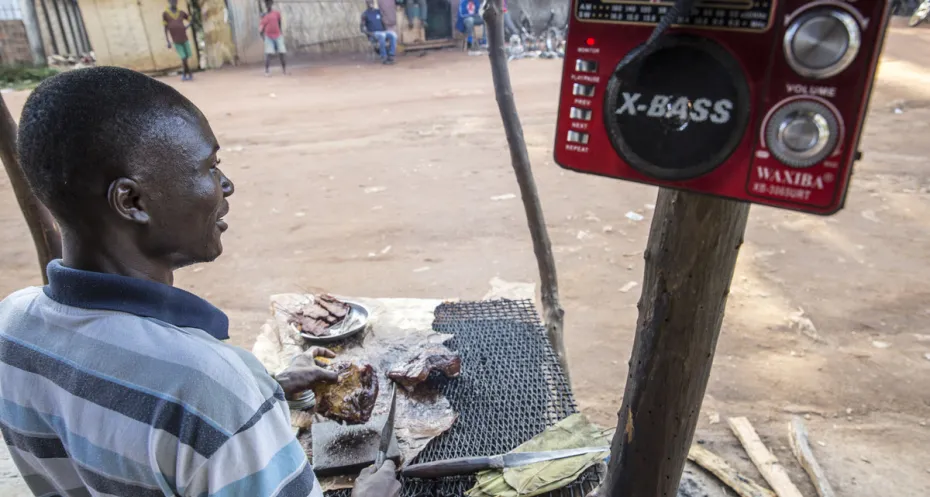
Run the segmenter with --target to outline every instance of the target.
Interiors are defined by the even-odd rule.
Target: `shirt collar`
[[[228,339],[228,317],[220,310],[205,300],[193,294],[175,287],[139,278],[80,270],[66,267],[58,260],[54,260],[46,267],[49,283],[43,289],[45,294],[54,301],[62,304],[85,309],[98,309],[124,312],[144,317],[154,318],[179,327],[200,328],[221,341]]]

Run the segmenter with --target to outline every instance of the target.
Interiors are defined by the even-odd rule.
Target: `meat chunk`
[[[314,298],[314,302],[304,307],[291,316],[290,322],[296,326],[301,332],[317,337],[329,336],[331,326],[340,322],[347,316],[350,310],[350,306],[327,293]]]
[[[338,320],[346,317],[350,309],[349,305],[328,294],[321,294],[317,300],[318,304],[325,309],[329,314],[333,316]]]
[[[396,366],[386,375],[391,379],[399,384],[408,391],[412,391],[416,386],[426,381],[433,371],[437,371],[449,378],[456,378],[461,372],[461,357],[442,345],[434,345],[428,347],[402,364]]]
[[[338,380],[334,383],[325,383],[317,384],[313,389],[316,399],[316,411],[325,417],[350,424],[362,424],[369,420],[375,405],[379,389],[379,383],[373,368],[370,364],[358,364],[350,362],[339,362],[331,365],[331,369],[338,374]]]

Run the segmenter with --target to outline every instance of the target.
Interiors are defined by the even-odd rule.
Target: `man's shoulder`
[[[0,334],[8,329],[10,322],[17,319],[24,314],[28,312],[35,305],[37,300],[43,293],[41,287],[28,287],[12,293],[0,301]]]
[[[284,399],[280,389],[253,355],[218,341],[201,329],[177,327],[159,320],[116,311],[83,309],[60,304],[45,296],[40,287],[15,292],[0,303],[0,348],[19,351],[41,359],[35,374],[48,378],[63,374],[84,377],[103,394],[133,391],[132,395],[148,397],[153,404],[194,412],[225,430],[234,432],[266,405]]]

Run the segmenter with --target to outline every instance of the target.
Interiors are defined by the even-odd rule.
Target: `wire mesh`
[[[491,455],[508,452],[564,418],[578,411],[572,393],[531,300],[496,300],[492,301],[445,303],[436,308],[433,330],[454,335],[447,345],[462,356],[462,372],[459,377],[444,384],[441,389],[459,416],[452,428],[429,443],[414,462],[427,462],[460,457]],[[430,480],[402,478],[403,497],[444,497],[461,496],[475,484],[474,475]],[[548,495],[563,497],[583,497],[599,482],[601,474],[593,468],[583,474],[575,483]],[[350,497],[349,489],[326,493],[330,497]]]

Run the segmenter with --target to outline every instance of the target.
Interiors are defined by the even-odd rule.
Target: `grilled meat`
[[[318,413],[325,417],[351,424],[361,424],[368,421],[375,406],[379,388],[379,383],[373,368],[370,364],[358,364],[350,362],[340,362],[330,365],[331,369],[337,373],[338,379],[336,383],[323,383],[316,385],[313,389],[316,399],[316,409]]]

